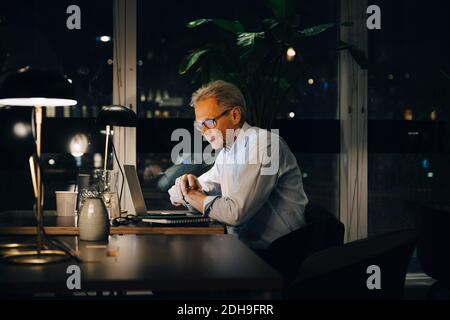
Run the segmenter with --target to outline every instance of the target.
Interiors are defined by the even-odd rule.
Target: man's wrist
[[[185,198],[187,203],[192,206],[198,211],[203,213],[203,206],[204,208],[203,202],[204,204],[204,199],[207,197],[203,192],[195,190],[193,190],[186,194]]]
[[[203,212],[204,216],[209,217],[211,209],[212,209],[212,205],[214,202],[219,196],[206,196],[203,202]]]

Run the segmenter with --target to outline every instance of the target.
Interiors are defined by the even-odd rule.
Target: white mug
[[[75,213],[78,193],[77,192],[69,191],[55,191],[56,197],[56,202],[57,216],[73,216],[77,213]]]

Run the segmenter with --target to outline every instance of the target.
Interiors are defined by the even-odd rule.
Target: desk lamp
[[[104,106],[99,113],[96,120],[97,124],[101,126],[106,128],[106,140],[105,145],[104,164],[103,179],[107,178],[106,177],[107,163],[108,157],[109,137],[111,133],[111,126],[126,127],[137,127],[137,117],[135,112],[130,108],[124,106],[118,105],[111,105],[109,106]],[[122,184],[119,199],[119,204],[121,200],[124,181],[124,176],[119,161],[118,164],[122,177]],[[117,158],[116,152],[113,143],[113,152]]]
[[[0,90],[0,105],[32,107],[34,112],[34,134],[36,149],[35,155],[31,157],[29,162],[35,198],[36,218],[36,250],[22,252],[4,257],[14,263],[35,264],[42,264],[62,261],[71,257],[64,251],[54,250],[47,250],[43,243],[44,231],[42,219],[43,211],[43,185],[41,177],[41,139],[42,117],[43,107],[70,106],[78,104],[74,97],[74,92],[70,82],[58,74],[47,71],[35,69],[27,66],[16,71],[9,75],[4,81]]]

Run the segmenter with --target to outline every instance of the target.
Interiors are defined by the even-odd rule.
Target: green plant
[[[304,29],[300,28],[300,19],[295,8],[296,0],[265,0],[265,4],[272,11],[272,17],[263,20],[258,30],[247,31],[243,22],[220,19],[201,19],[189,22],[186,26],[191,29],[209,28],[210,36],[205,38],[203,44],[192,51],[181,61],[179,68],[180,75],[194,73],[193,81],[202,84],[215,80],[220,79],[234,83],[242,90],[247,102],[249,122],[260,127],[269,128],[278,111],[300,80],[308,66],[297,59],[291,62],[287,62],[286,53],[289,48],[302,49],[306,40],[337,26],[333,23],[317,25]],[[341,43],[337,49],[350,51],[360,65],[364,65],[364,54],[349,44]],[[350,22],[339,24],[343,26],[351,26]]]

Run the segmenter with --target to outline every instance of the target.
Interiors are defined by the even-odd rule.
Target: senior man
[[[200,131],[215,150],[220,150],[212,168],[198,178],[189,174],[179,177],[169,191],[172,204],[192,207],[213,219],[227,225],[228,232],[236,235],[252,249],[265,249],[276,239],[306,225],[304,213],[308,200],[303,188],[302,176],[295,157],[285,142],[277,135],[266,130],[250,126],[246,121],[246,103],[242,93],[235,85],[219,80],[205,85],[192,94],[191,105],[195,111],[195,128]]]

